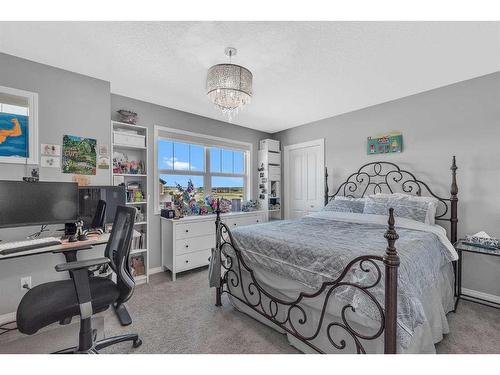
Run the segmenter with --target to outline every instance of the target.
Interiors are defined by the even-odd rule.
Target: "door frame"
[[[325,138],[322,138],[314,140],[300,143],[284,146],[284,161],[283,165],[284,189],[283,188],[285,202],[284,211],[284,218],[287,219],[289,218],[289,209],[290,187],[289,179],[290,179],[288,168],[290,155],[290,151],[302,148],[314,147],[319,146],[320,148],[320,157],[319,164],[320,162],[321,171],[324,171],[325,165]],[[323,196],[325,187],[323,182],[321,182],[320,185],[323,190]]]

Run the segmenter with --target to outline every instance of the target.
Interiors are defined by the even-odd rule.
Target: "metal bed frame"
[[[320,333],[322,329],[326,330],[326,335],[331,345],[338,350],[345,350],[348,346],[346,340],[335,338],[335,330],[342,330],[346,336],[351,338],[355,346],[356,353],[366,353],[363,343],[384,336],[384,354],[395,354],[397,346],[397,315],[398,269],[400,261],[395,245],[398,235],[396,231],[393,209],[389,209],[388,227],[384,236],[388,243],[384,256],[372,255],[360,256],[350,261],[335,280],[324,282],[318,290],[312,293],[301,292],[295,300],[287,300],[274,296],[259,284],[251,267],[247,265],[227,225],[221,222],[219,205],[216,212],[216,254],[225,260],[221,262],[222,272],[219,287],[216,287],[216,306],[222,306],[221,297],[223,293],[230,295],[260,315],[317,352],[324,353],[313,341]],[[399,191],[420,196],[424,190],[441,203],[435,220],[450,221],[450,241],[456,243],[458,218],[457,219],[458,189],[456,178],[456,163],[454,155],[451,168],[452,180],[449,198],[443,198],[433,193],[427,184],[418,179],[411,173],[390,162],[374,162],[363,165],[358,171],[352,174],[339,187],[333,195],[328,195],[327,174],[325,169],[325,204],[339,194],[348,197],[363,197],[368,194]],[[330,298],[338,288],[354,288],[366,296],[375,306],[380,318],[374,333],[365,333],[357,331],[349,322],[346,314],[357,311],[352,304],[348,303],[340,307],[340,319],[328,323],[326,319]],[[321,302],[320,318],[312,334],[303,335],[298,328],[305,325],[308,319],[304,303],[318,298]],[[351,282],[345,278],[355,266],[365,272],[373,272],[375,281],[365,284],[358,282]],[[383,305],[372,294],[373,288],[381,282],[383,271],[385,280]],[[239,290],[240,295],[236,295],[232,290]],[[242,268],[247,272],[242,274]]]

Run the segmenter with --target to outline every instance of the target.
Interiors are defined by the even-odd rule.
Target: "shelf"
[[[129,145],[117,144],[113,143],[113,147],[114,149],[116,148],[128,150],[147,150],[147,147],[143,146],[135,146]]]
[[[134,257],[144,257],[144,275],[134,276],[134,280],[137,285],[144,284],[149,282],[149,258],[150,238],[148,216],[146,216],[151,214],[148,210],[151,197],[148,193],[150,191],[148,174],[150,170],[148,161],[149,143],[149,128],[146,126],[131,124],[119,121],[111,120],[110,125],[111,134],[110,145],[111,152],[123,153],[129,156],[129,160],[141,160],[144,166],[134,174],[121,170],[117,173],[113,173],[112,167],[109,174],[112,184],[122,182],[126,185],[133,181],[138,183],[143,193],[142,201],[130,201],[125,203],[127,207],[134,207],[142,211],[145,216],[134,224],[135,231],[144,233],[144,238],[140,245],[141,249],[131,249],[129,253],[131,259]],[[141,140],[136,142],[137,135],[141,136]],[[128,199],[134,199],[135,195],[132,196],[128,195]]]
[[[133,130],[145,131],[148,128],[138,125],[130,124],[122,122],[116,121],[112,121],[113,126],[116,128],[126,129]]]
[[[134,277],[134,281],[137,283],[143,283],[147,281],[147,275],[142,275]]]
[[[117,176],[130,177],[147,177],[147,174],[127,174],[117,173],[113,173],[113,176]]]
[[[134,249],[130,251],[130,255],[133,255],[142,253],[147,252],[147,249]]]

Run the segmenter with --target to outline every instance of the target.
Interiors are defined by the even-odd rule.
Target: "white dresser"
[[[215,215],[209,215],[205,216],[188,216],[177,220],[171,219],[161,218],[161,230],[162,264],[163,268],[172,271],[172,280],[175,281],[177,273],[199,267],[208,265],[211,254],[211,250],[215,245]],[[231,228],[241,226],[265,222],[269,219],[266,211],[256,211],[254,212],[243,212],[223,214],[221,216],[222,221]]]

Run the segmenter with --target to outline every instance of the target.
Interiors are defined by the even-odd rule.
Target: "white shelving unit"
[[[280,142],[272,139],[264,139],[259,142],[258,161],[258,197],[261,209],[268,211],[268,220],[278,220],[282,218],[281,211],[282,206],[281,193],[281,159]]]
[[[118,185],[123,182],[126,188],[128,183],[135,182],[140,183],[144,198],[144,201],[134,202],[127,202],[125,205],[135,207],[141,210],[144,216],[143,220],[135,222],[135,229],[139,232],[144,233],[145,239],[143,242],[143,248],[137,249],[131,249],[130,256],[133,257],[142,254],[144,258],[145,274],[134,277],[137,284],[149,282],[149,256],[150,240],[149,231],[150,225],[149,220],[150,206],[149,208],[150,194],[147,178],[149,172],[148,157],[148,128],[137,125],[133,125],[115,121],[111,121],[111,154],[112,162],[116,155],[121,154],[127,157],[129,161],[142,161],[146,173],[137,174],[125,173],[114,173],[114,163],[112,163],[111,172],[111,185]],[[138,142],[140,137],[136,137],[125,132],[133,132],[145,138],[144,146],[135,144],[128,144],[122,141],[128,137],[123,137],[124,134],[131,138],[131,142]],[[115,142],[116,137],[120,138],[121,142]],[[117,137],[114,136],[118,133]]]

